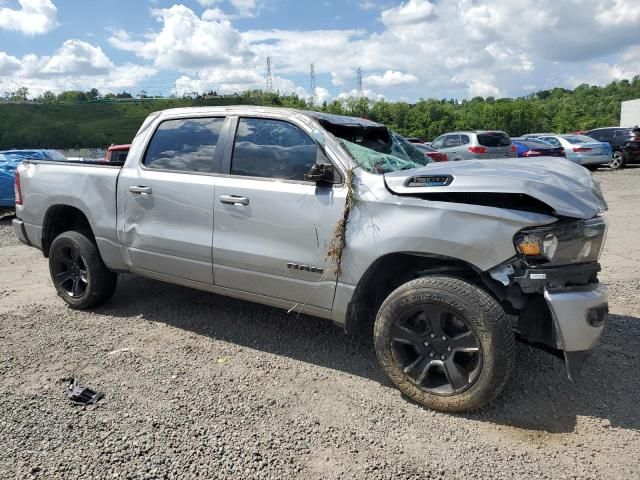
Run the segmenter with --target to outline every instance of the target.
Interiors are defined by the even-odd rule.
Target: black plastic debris
[[[104,393],[92,390],[93,389],[79,385],[75,379],[71,381],[68,387],[68,396],[71,401],[77,404],[82,405],[90,405],[94,404],[102,398],[104,397]]]

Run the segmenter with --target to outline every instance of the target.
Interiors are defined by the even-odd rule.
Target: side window
[[[559,147],[561,146],[560,142],[556,138],[550,137],[542,137],[540,139],[549,143],[555,146],[555,147]]]
[[[594,139],[594,140],[601,141],[605,136],[604,132],[601,130],[597,130],[599,131],[594,131],[590,133],[588,132],[584,135],[586,135]]]
[[[190,118],[163,121],[158,127],[151,140],[143,161],[144,166],[151,169],[164,169],[191,172],[213,172],[213,161],[215,150],[225,118]]]
[[[304,176],[316,162],[318,146],[307,134],[298,127],[285,121],[254,118],[240,118],[235,139],[231,167],[231,174],[236,175],[273,178],[296,180],[304,180]]]
[[[438,149],[443,148],[444,144],[444,138],[445,140],[446,136],[441,136],[432,142],[431,146],[436,149]]]
[[[460,136],[458,135],[447,135],[444,147],[447,148],[451,148],[456,147],[460,145]]]
[[[466,145],[470,143],[470,137],[467,135],[460,135],[460,145]]]
[[[625,134],[624,130],[615,130],[614,135],[614,137],[618,137],[625,136]]]

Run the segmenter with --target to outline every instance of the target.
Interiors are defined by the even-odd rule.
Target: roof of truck
[[[185,107],[169,109],[159,112],[161,115],[190,114],[206,115],[219,113],[248,115],[262,113],[269,113],[290,115],[294,114],[337,125],[369,127],[382,127],[383,125],[362,118],[352,117],[321,112],[278,107],[250,106],[239,105],[235,106],[216,106],[194,107]]]

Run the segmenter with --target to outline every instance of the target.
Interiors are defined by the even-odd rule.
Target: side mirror
[[[318,184],[332,184],[334,180],[334,168],[332,164],[313,164],[309,172],[304,175],[305,180],[316,182],[314,183]]]

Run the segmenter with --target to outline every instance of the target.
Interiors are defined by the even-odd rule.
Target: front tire
[[[87,309],[103,303],[113,295],[117,284],[117,275],[106,268],[102,260],[96,245],[83,234],[75,231],[68,231],[57,236],[51,246],[49,254],[49,266],[51,278],[59,296],[73,309]]]
[[[453,277],[427,276],[408,282],[391,293],[379,310],[374,327],[374,345],[380,365],[392,382],[409,398],[431,409],[449,412],[469,411],[482,407],[497,397],[507,382],[515,364],[515,340],[511,325],[501,306],[485,291],[465,281]]]

